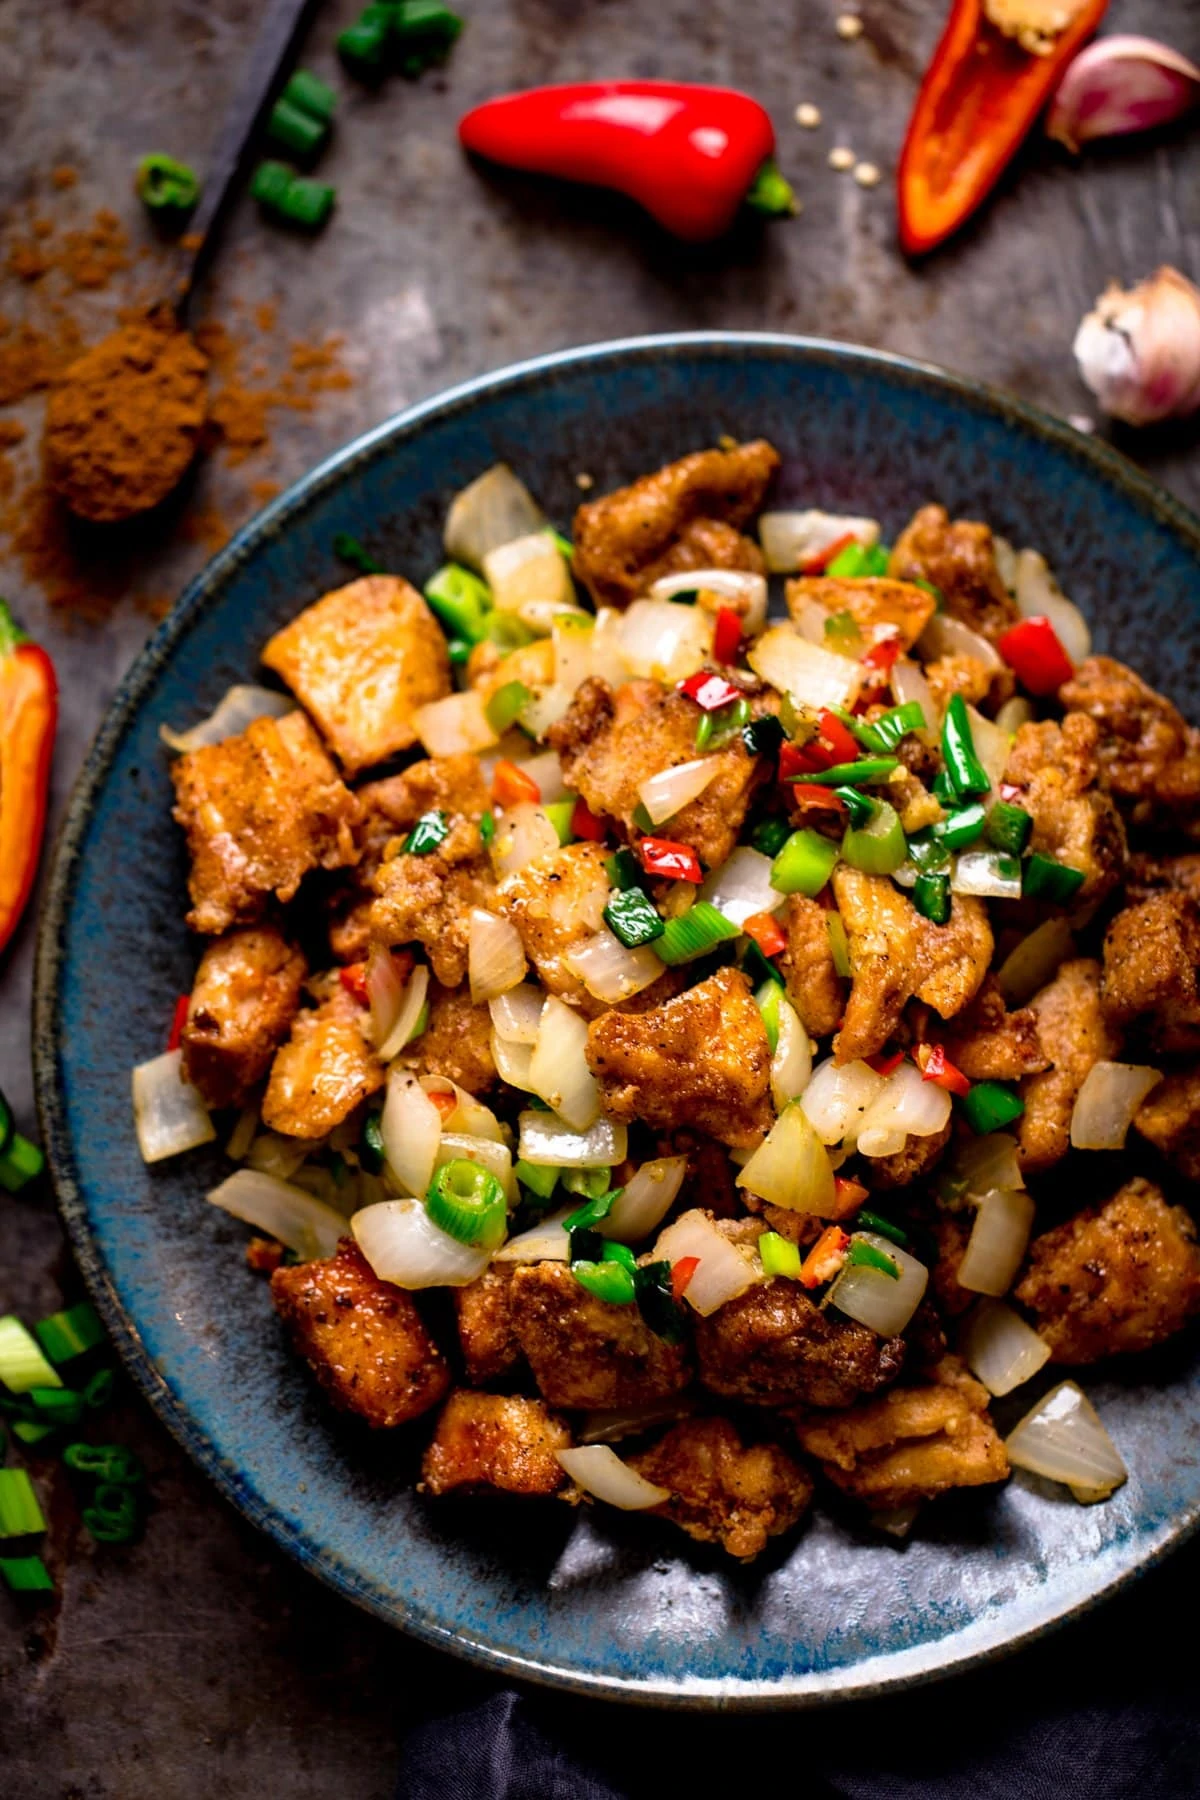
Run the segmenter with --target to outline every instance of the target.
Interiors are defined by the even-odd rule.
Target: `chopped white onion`
[[[1089,1071],[1077,1095],[1070,1124],[1070,1143],[1075,1149],[1103,1151],[1124,1149],[1128,1131],[1143,1100],[1162,1079],[1162,1071],[1146,1066],[1098,1060]]]
[[[484,556],[500,546],[545,528],[546,518],[527,489],[507,464],[499,463],[490,468],[456,496],[449,509],[444,530],[445,549],[452,559],[477,570],[482,569]]]
[[[430,978],[429,969],[424,965],[418,965],[414,969],[405,990],[401,1006],[387,1040],[379,1047],[378,1054],[381,1061],[388,1063],[410,1042],[416,1031],[427,996]]]
[[[961,1286],[974,1292],[999,1297],[1008,1291],[1024,1258],[1032,1228],[1035,1210],[1033,1199],[1024,1190],[994,1189],[980,1199],[969,1241],[957,1271],[957,1280]]]
[[[930,742],[935,738],[940,715],[932,690],[921,666],[909,658],[900,658],[893,666],[890,677],[892,693],[897,706],[916,701],[920,706],[926,722],[926,730],[915,734]]]
[[[976,754],[991,782],[993,790],[998,790],[1003,780],[1012,749],[1012,736],[968,703],[966,710]]]
[[[369,1206],[354,1214],[349,1224],[362,1254],[378,1278],[409,1290],[440,1286],[464,1286],[481,1276],[490,1261],[489,1251],[461,1243],[432,1222],[421,1198],[393,1199]]]
[[[365,980],[370,1009],[373,1041],[376,1046],[384,1044],[391,1034],[403,1007],[407,984],[398,967],[391,951],[378,944],[372,944],[368,954]]]
[[[1091,632],[1080,610],[1063,594],[1045,560],[1037,551],[1025,548],[1016,555],[1014,592],[1018,608],[1024,617],[1047,617],[1070,660],[1076,664],[1091,654]]]
[[[447,1077],[439,1075],[422,1075],[419,1080],[423,1091],[431,1098],[441,1114],[443,1132],[462,1133],[507,1145],[511,1140],[511,1132],[488,1106]]]
[[[923,663],[948,657],[965,656],[980,661],[988,670],[999,670],[1004,666],[999,654],[987,639],[947,612],[935,612],[928,622],[916,646],[918,656]]]
[[[712,618],[700,608],[666,601],[643,599],[632,602],[615,630],[628,671],[634,677],[676,682],[697,671],[711,655],[713,626]]]
[[[310,1141],[298,1140],[270,1132],[265,1132],[255,1137],[245,1158],[247,1166],[286,1182],[300,1168],[308,1154],[319,1146]]]
[[[531,1088],[575,1131],[586,1132],[600,1117],[600,1090],[586,1059],[588,1025],[578,1012],[556,996],[550,995],[546,1000],[530,1062],[529,1077]]]
[[[595,1444],[619,1441],[624,1438],[641,1434],[656,1426],[673,1422],[687,1416],[695,1410],[695,1401],[685,1394],[627,1407],[593,1411],[585,1415],[577,1435],[580,1444]]]
[[[483,556],[483,574],[491,588],[496,610],[514,614],[530,629],[545,635],[550,634],[557,615],[579,611],[568,565],[552,536],[545,531],[537,531],[498,546]]]
[[[506,1145],[484,1137],[443,1131],[435,1160],[435,1169],[449,1162],[460,1159],[480,1165],[495,1177],[503,1189],[510,1205],[514,1204],[518,1196],[511,1152]]]
[[[848,1316],[884,1337],[897,1336],[907,1327],[923,1298],[928,1280],[928,1270],[921,1262],[890,1240],[870,1232],[856,1232],[855,1236],[888,1256],[899,1270],[898,1279],[870,1265],[845,1264],[829,1292],[828,1301]]]
[[[674,1263],[694,1257],[699,1261],[685,1291],[685,1300],[701,1316],[708,1316],[755,1284],[761,1277],[760,1265],[748,1247],[733,1243],[723,1235],[706,1212],[695,1208],[684,1213],[659,1236],[652,1251],[653,1260]]]
[[[473,908],[469,920],[468,951],[468,970],[471,1001],[477,1005],[491,1001],[522,983],[526,970],[526,957],[520,934],[510,919],[482,908]]]
[[[579,1201],[573,1198],[571,1203],[538,1221],[533,1227],[509,1239],[492,1257],[496,1262],[527,1263],[542,1261],[568,1262],[570,1255],[569,1237],[564,1227],[564,1220],[578,1209]]]
[[[399,1182],[410,1194],[423,1196],[428,1189],[442,1132],[442,1115],[415,1075],[394,1065],[389,1072],[380,1126],[387,1164]]]
[[[627,660],[622,648],[621,631],[623,613],[616,608],[602,606],[597,610],[591,642],[591,676],[607,681],[610,687],[616,688],[627,679],[628,670]]]
[[[884,1085],[884,1079],[863,1062],[855,1061],[839,1067],[831,1057],[817,1067],[800,1103],[824,1145],[846,1144],[852,1150],[857,1141],[860,1125],[870,1106]]]
[[[1065,918],[1058,917],[1045,920],[1017,945],[996,972],[996,980],[1008,1008],[1022,1008],[1052,981],[1062,963],[1073,954],[1074,946],[1070,924]]]
[[[144,1162],[150,1164],[187,1151],[215,1139],[216,1129],[197,1089],[184,1080],[182,1073],[182,1051],[177,1048],[135,1067],[132,1072],[132,1094],[134,1117],[139,1147]]]
[[[715,757],[707,756],[668,768],[646,778],[638,786],[638,795],[653,823],[659,825],[676,814],[705,791],[720,771],[720,763]]]
[[[1032,721],[1035,717],[1035,710],[1031,702],[1024,695],[1014,695],[998,709],[995,722],[998,729],[1008,735],[1014,735],[1021,725]]]
[[[540,804],[521,802],[504,811],[496,820],[495,834],[491,846],[491,860],[498,879],[518,871],[537,858],[551,854],[560,848],[558,831]]]
[[[626,1126],[601,1116],[587,1131],[575,1131],[554,1114],[529,1110],[519,1115],[519,1158],[534,1165],[576,1168],[612,1168],[626,1158],[628,1136]]]
[[[992,542],[997,569],[1003,584],[1010,594],[1014,592],[1016,581],[1016,552],[1010,541],[1000,535],[994,533]]]
[[[530,983],[522,982],[488,1001],[494,1031],[499,1037],[514,1044],[531,1046],[535,1043],[545,997],[544,991]]]
[[[1065,1381],[1054,1388],[1023,1418],[1008,1437],[1005,1446],[1012,1465],[1065,1484],[1079,1502],[1088,1503],[1107,1498],[1128,1479],[1127,1468],[1089,1400],[1074,1381]]]
[[[616,1508],[628,1511],[644,1510],[661,1504],[670,1498],[669,1490],[650,1483],[623,1462],[608,1445],[594,1444],[555,1452],[557,1460],[568,1475],[583,1491]]]
[[[812,1073],[812,1047],[808,1034],[791,1004],[780,995],[778,1003],[778,1037],[770,1068],[770,1081],[773,1100],[779,1112],[804,1092],[810,1082]]]
[[[1009,1133],[996,1132],[969,1139],[959,1151],[955,1160],[955,1173],[966,1182],[966,1196],[978,1199],[993,1189],[1022,1189],[1025,1184],[1019,1161],[1017,1140]]]
[[[601,1235],[624,1242],[635,1243],[646,1237],[661,1221],[678,1195],[687,1171],[688,1157],[684,1155],[655,1159],[643,1163],[625,1185],[607,1216],[596,1226]]]
[[[500,1079],[512,1087],[525,1092],[533,1092],[530,1076],[530,1068],[533,1052],[532,1044],[521,1043],[503,1038],[494,1030],[491,1037],[491,1053]]]
[[[881,1157],[898,1154],[909,1137],[927,1137],[941,1132],[949,1122],[951,1111],[951,1094],[935,1083],[925,1081],[916,1065],[906,1060],[887,1078],[860,1121],[857,1137],[857,1148],[860,1154],[870,1157]]]
[[[564,717],[573,702],[574,691],[555,683],[536,692],[521,710],[520,719],[523,730],[539,741],[544,739],[551,726]]]
[[[563,955],[563,960],[569,970],[580,979],[591,995],[607,1004],[619,1004],[652,984],[662,974],[664,966],[648,944],[631,949],[625,946],[606,928],[602,929]]]
[[[241,1162],[247,1155],[254,1141],[259,1121],[259,1113],[256,1105],[251,1104],[243,1108],[226,1145],[226,1155],[235,1162]]]
[[[563,777],[561,763],[557,752],[552,750],[541,753],[536,756],[517,760],[516,766],[537,785],[541,802],[545,805],[563,799],[568,793]]]
[[[551,633],[554,651],[554,677],[556,685],[572,693],[593,674],[593,642],[597,625],[593,617],[572,612],[563,614],[554,620]]]
[[[879,542],[880,524],[873,519],[829,514],[820,510],[812,509],[798,512],[765,512],[759,518],[759,538],[768,570],[773,573],[795,573],[844,537],[851,536],[867,549]]]
[[[482,751],[498,743],[497,735],[487,719],[483,697],[477,689],[469,689],[417,707],[412,716],[412,724],[426,752],[432,756],[447,756],[458,753]]]
[[[835,1191],[833,1169],[823,1142],[799,1102],[786,1106],[768,1135],[741,1170],[739,1184],[769,1203],[794,1211],[832,1217]]]
[[[240,734],[256,719],[265,716],[282,717],[296,709],[297,703],[290,695],[255,685],[235,684],[229,688],[212,714],[182,733],[164,724],[159,727],[159,739],[175,752],[190,752]]]
[[[696,594],[700,605],[714,611],[710,599],[716,601],[717,607],[730,606],[740,614],[745,636],[757,635],[765,623],[768,600],[768,589],[765,577],[750,571],[726,570],[697,570],[680,572],[657,579],[649,591],[650,599],[670,599],[679,594]]]
[[[960,1350],[969,1367],[993,1396],[1003,1396],[1030,1379],[1050,1357],[1049,1346],[1014,1310],[998,1300],[983,1300],[975,1309],[960,1339]]]
[[[770,626],[747,653],[747,661],[760,677],[780,692],[788,694],[796,705],[812,708],[850,708],[857,697],[862,678],[862,665],[805,639],[790,623]]]
[[[770,885],[771,859],[751,847],[738,847],[723,864],[709,873],[699,891],[698,899],[709,903],[734,924],[742,927],[747,918],[762,912],[773,913],[786,903],[786,897]]]
[[[328,1204],[299,1188],[261,1172],[243,1168],[238,1170],[205,1196],[210,1203],[273,1237],[305,1261],[334,1256],[340,1239],[347,1235],[347,1221],[344,1215]]]
[[[1011,874],[1003,872],[997,852],[986,850],[968,850],[959,854],[955,860],[951,881],[951,891],[957,894],[1004,899],[1017,899],[1021,898],[1022,884],[1020,865],[1014,857],[1009,859],[1013,866]]]

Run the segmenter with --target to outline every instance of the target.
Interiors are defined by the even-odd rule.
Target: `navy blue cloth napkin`
[[[1200,1545],[1192,1544],[1104,1607],[1001,1662],[881,1701],[754,1716],[668,1714],[501,1686],[466,1671],[455,1683],[455,1708],[411,1724],[404,1737],[397,1800],[634,1800],[722,1792],[740,1800],[749,1786],[786,1787],[804,1800],[1200,1800]]]

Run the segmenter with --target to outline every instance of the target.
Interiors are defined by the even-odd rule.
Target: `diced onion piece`
[[[1074,1497],[1085,1504],[1107,1498],[1129,1478],[1122,1459],[1089,1400],[1074,1381],[1065,1381],[1054,1388],[1023,1418],[1008,1437],[1005,1445],[1011,1464],[1068,1486]]]
[[[1024,1258],[1032,1228],[1035,1209],[1033,1200],[1025,1190],[994,1189],[980,1199],[970,1238],[957,1272],[957,1279],[961,1286],[974,1292],[999,1297],[1008,1291]]]
[[[1022,725],[1035,719],[1035,710],[1031,702],[1023,695],[1014,695],[1001,706],[997,712],[995,722],[999,730],[1013,736]]]
[[[569,1477],[585,1492],[618,1509],[629,1511],[645,1510],[661,1504],[670,1498],[669,1490],[650,1483],[621,1460],[608,1445],[594,1444],[555,1452],[556,1458]]]
[[[558,834],[553,823],[540,805],[532,802],[521,802],[505,810],[496,822],[495,834],[490,848],[493,867],[498,879],[516,872],[532,861],[557,851],[560,846]]]
[[[612,1168],[627,1156],[627,1128],[602,1116],[587,1131],[575,1131],[555,1115],[531,1110],[519,1115],[519,1158],[535,1165],[575,1168]]]
[[[951,1118],[951,1093],[934,1083],[925,1081],[915,1064],[905,1061],[888,1077],[863,1116],[858,1129],[857,1146],[859,1153],[868,1157],[881,1157],[897,1154],[902,1150],[908,1137],[929,1137],[943,1131]]]
[[[602,606],[597,610],[591,644],[591,676],[605,680],[612,687],[618,687],[627,677],[628,671],[627,660],[622,649],[621,628],[623,613],[612,607]]]
[[[857,1232],[855,1236],[889,1257],[899,1270],[898,1278],[866,1264],[844,1264],[827,1298],[841,1312],[884,1337],[896,1336],[907,1327],[924,1296],[928,1280],[928,1270],[921,1262],[890,1240],[870,1232]]]
[[[420,1082],[422,1089],[433,1100],[441,1115],[443,1132],[461,1133],[508,1145],[512,1135],[488,1106],[447,1077],[439,1075],[421,1075]]]
[[[546,528],[546,518],[527,489],[507,464],[499,463],[490,468],[456,496],[449,509],[444,530],[445,551],[452,559],[477,570],[482,569],[484,557],[501,546]]]
[[[991,782],[993,790],[998,790],[1003,780],[1012,749],[1012,736],[968,704],[966,710],[976,754]]]
[[[442,1115],[413,1073],[394,1066],[389,1073],[380,1127],[387,1165],[405,1190],[410,1194],[423,1196],[429,1188],[442,1131]]]
[[[331,1206],[300,1188],[258,1171],[240,1168],[206,1196],[209,1202],[282,1243],[304,1261],[334,1256],[340,1240],[348,1234],[346,1217]]]
[[[742,1169],[738,1183],[769,1203],[794,1211],[832,1217],[834,1210],[834,1172],[823,1142],[800,1103],[787,1105],[766,1138]]]
[[[530,983],[523,982],[488,1001],[494,1031],[499,1037],[515,1044],[532,1046],[536,1041],[545,995],[541,989]]]
[[[1076,1098],[1070,1125],[1070,1141],[1073,1148],[1084,1150],[1119,1150],[1124,1148],[1127,1133],[1137,1111],[1145,1097],[1162,1079],[1162,1072],[1151,1067],[1099,1060],[1088,1072]]]
[[[1019,1161],[1017,1139],[1008,1133],[996,1132],[969,1139],[958,1152],[955,1161],[956,1174],[967,1183],[966,1192],[968,1196],[979,1197],[993,1189],[1022,1189],[1025,1184]]]
[[[373,1041],[377,1047],[386,1042],[391,1034],[403,1007],[407,985],[398,968],[391,951],[377,944],[372,944],[368,955],[365,981],[370,1008]]]
[[[596,1444],[616,1441],[645,1432],[654,1426],[673,1422],[695,1411],[695,1402],[686,1394],[660,1400],[622,1408],[598,1410],[586,1414],[576,1436],[581,1444]]]
[[[552,536],[543,530],[505,543],[488,552],[483,559],[483,574],[491,589],[496,609],[514,614],[530,629],[547,636],[551,631],[557,614],[579,611],[568,565]]]
[[[994,533],[992,541],[997,570],[1003,584],[1011,595],[1014,591],[1016,582],[1016,552],[1013,546],[1006,538]]]
[[[996,981],[1009,1009],[1023,1007],[1052,980],[1063,962],[1073,953],[1074,944],[1070,924],[1065,918],[1048,918],[1017,945],[996,972]]]
[[[533,1045],[506,1040],[493,1030],[491,1041],[491,1050],[499,1078],[510,1086],[525,1092],[533,1092],[530,1076],[530,1068],[533,1052]]]
[[[312,1143],[264,1131],[254,1139],[246,1156],[247,1166],[286,1182],[300,1168],[310,1150],[315,1147]]]
[[[554,682],[571,693],[592,675],[592,649],[596,623],[594,617],[572,611],[561,615],[553,621],[551,633],[554,653]]]
[[[766,619],[768,592],[766,578],[752,571],[726,570],[694,570],[679,572],[659,578],[648,591],[651,599],[670,599],[679,594],[697,594],[700,605],[713,612],[725,606],[737,611],[742,620],[744,634],[751,637],[761,630]]]
[[[862,665],[805,639],[790,623],[770,626],[748,651],[747,660],[756,673],[779,692],[788,694],[796,705],[814,709],[851,707],[857,697],[862,678]]]
[[[687,1171],[688,1157],[684,1155],[657,1159],[643,1163],[626,1184],[609,1213],[597,1226],[601,1235],[624,1242],[637,1243],[657,1227],[678,1195]]]
[[[226,1145],[226,1155],[235,1162],[241,1162],[247,1155],[255,1138],[259,1121],[258,1106],[251,1104],[243,1108]]]
[[[580,1014],[556,996],[551,995],[546,1000],[530,1062],[529,1077],[531,1088],[569,1125],[579,1132],[587,1131],[600,1116],[600,1093],[598,1084],[586,1060],[588,1026]]]
[[[132,1072],[132,1093],[134,1117],[139,1147],[144,1162],[151,1164],[192,1149],[215,1139],[216,1129],[197,1089],[184,1080],[182,1073],[182,1050],[177,1048],[135,1067]]]
[[[948,612],[935,612],[924,629],[916,647],[919,659],[924,663],[948,657],[966,656],[979,661],[989,670],[999,670],[1004,666],[998,652],[988,640]]]
[[[405,990],[402,1004],[388,1039],[379,1047],[378,1054],[381,1061],[388,1063],[410,1042],[415,1032],[426,1001],[430,978],[429,969],[424,965],[418,965],[413,971]]]
[[[471,1001],[477,1005],[490,1001],[521,985],[526,971],[526,956],[520,935],[512,921],[505,917],[481,908],[475,908],[470,913],[468,943],[468,970]]]
[[[350,1226],[359,1248],[377,1277],[410,1291],[439,1286],[462,1287],[481,1276],[491,1258],[488,1250],[462,1244],[431,1221],[422,1198],[392,1199],[363,1208],[352,1216]]]
[[[1061,591],[1043,556],[1037,551],[1026,548],[1016,554],[1014,592],[1019,611],[1025,617],[1043,616],[1048,619],[1070,660],[1076,664],[1091,654],[1091,634],[1082,613]]]
[[[460,753],[482,751],[498,743],[497,735],[487,719],[483,697],[479,690],[469,689],[417,707],[412,716],[412,724],[426,752],[432,756],[447,756]]]
[[[897,706],[915,702],[920,705],[926,722],[926,729],[915,735],[931,742],[935,736],[940,716],[932,691],[923,670],[917,662],[907,658],[900,658],[893,666],[890,677],[892,693]]]
[[[747,918],[762,912],[773,913],[786,904],[786,897],[770,885],[771,858],[749,847],[739,847],[734,850],[724,864],[709,873],[699,891],[697,899],[708,902],[735,925],[742,926]]]
[[[712,618],[700,608],[666,601],[644,599],[634,601],[623,615],[615,631],[629,674],[638,678],[653,678],[668,682],[678,681],[697,671],[711,655],[713,626]]]
[[[490,1172],[501,1185],[510,1204],[514,1204],[517,1198],[517,1188],[511,1153],[507,1145],[484,1137],[443,1131],[435,1161],[435,1169],[449,1162],[460,1159],[478,1164]]]
[[[1000,853],[988,850],[968,850],[959,854],[955,860],[951,881],[951,891],[957,894],[1006,899],[1017,899],[1021,897],[1022,883],[1020,865],[1016,858],[1004,859],[1013,866],[1007,873],[1002,865]]]
[[[747,1247],[733,1243],[723,1235],[706,1212],[696,1209],[685,1212],[658,1237],[652,1253],[653,1260],[673,1263],[695,1257],[699,1261],[685,1290],[684,1299],[700,1316],[708,1316],[755,1284],[761,1273],[756,1260]]]
[[[540,741],[545,737],[551,726],[565,716],[574,699],[573,691],[555,683],[538,691],[521,710],[520,719],[522,728],[530,735]]]
[[[868,1109],[884,1085],[884,1079],[863,1062],[855,1061],[840,1067],[830,1058],[818,1066],[802,1097],[801,1106],[825,1145],[844,1144],[852,1150],[857,1141],[859,1129]]]
[[[920,1513],[921,1507],[920,1501],[901,1507],[875,1509],[870,1512],[870,1523],[880,1531],[901,1541],[908,1537]]]
[[[190,752],[240,734],[256,719],[264,716],[281,717],[296,709],[297,703],[290,695],[255,685],[237,684],[230,687],[210,715],[182,733],[162,724],[159,729],[160,740],[175,752]]]
[[[960,1340],[960,1348],[967,1365],[993,1396],[1003,1396],[1030,1379],[1049,1359],[1050,1347],[1012,1308],[997,1300],[988,1299],[980,1303],[969,1320]]]
[[[648,987],[662,974],[664,966],[649,944],[627,949],[606,927],[564,954],[563,960],[568,969],[580,979],[591,995],[608,1004],[617,1004]]]
[[[543,806],[562,799],[568,794],[558,753],[550,750],[533,757],[518,760],[516,766],[536,783]]]
[[[720,764],[715,757],[702,757],[659,772],[643,780],[638,787],[639,797],[654,824],[659,825],[676,814],[705,791],[720,771]]]
[[[759,538],[767,568],[772,573],[795,573],[842,539],[850,535],[865,548],[871,548],[879,541],[880,527],[877,521],[866,518],[830,514],[820,510],[811,509],[797,512],[766,512],[758,519]]]
[[[493,1260],[498,1262],[527,1263],[542,1261],[568,1262],[570,1255],[569,1237],[564,1227],[564,1220],[577,1210],[580,1203],[574,1197],[570,1204],[545,1217],[529,1229],[509,1239],[494,1255]]]
[[[781,994],[778,1004],[778,1036],[770,1068],[771,1091],[776,1108],[780,1112],[806,1090],[812,1076],[812,1052],[810,1039],[795,1010]]]

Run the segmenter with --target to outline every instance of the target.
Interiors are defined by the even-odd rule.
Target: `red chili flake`
[[[918,1046],[916,1053],[916,1060],[923,1079],[961,1097],[969,1093],[971,1084],[967,1077],[948,1059],[942,1044],[925,1044]]]
[[[183,1029],[186,1025],[190,1003],[190,995],[185,994],[178,998],[175,1005],[167,1046],[168,1053],[180,1047]]]
[[[366,981],[366,963],[363,961],[343,966],[339,970],[339,979],[344,989],[362,1006],[367,1006],[369,998]]]

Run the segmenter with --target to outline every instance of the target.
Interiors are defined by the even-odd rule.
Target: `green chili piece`
[[[1083,872],[1043,853],[1034,852],[1024,866],[1023,892],[1024,897],[1064,906],[1072,900],[1084,884],[1085,876]]]
[[[600,1195],[590,1198],[585,1204],[569,1215],[563,1222],[564,1228],[569,1235],[575,1231],[592,1230],[609,1215],[620,1190],[605,1189]],[[604,1170],[606,1180],[609,1172]]]
[[[853,763],[835,765],[828,769],[811,774],[802,774],[786,778],[792,783],[805,785],[820,785],[836,788],[844,784],[856,786],[885,779],[899,766],[899,758],[891,755],[865,758]]]
[[[641,886],[633,886],[615,893],[602,912],[604,920],[622,945],[632,949],[652,942],[664,935],[666,924]]]
[[[446,630],[474,644],[487,636],[488,616],[492,611],[493,603],[490,588],[474,572],[458,564],[450,563],[442,567],[424,586],[424,597]]]
[[[942,730],[942,750],[946,771],[956,794],[964,798],[986,794],[991,788],[990,778],[980,762],[975,749],[965,700],[960,691],[951,695]]]
[[[853,1236],[846,1254],[846,1264],[864,1266],[876,1269],[894,1279],[900,1279],[900,1270],[895,1260],[873,1245]]]
[[[996,849],[1020,856],[1026,847],[1032,828],[1032,818],[1028,811],[1018,805],[999,800],[992,807],[987,817],[985,828],[985,837]]]
[[[785,734],[782,723],[776,715],[768,713],[745,724],[742,734],[744,744],[749,754],[775,756],[784,742]]]
[[[854,787],[843,786],[833,791],[846,807],[851,826],[855,828],[866,825],[876,814],[877,803]]]
[[[200,194],[200,181],[190,166],[162,153],[148,153],[138,164],[135,185],[138,196],[149,211],[167,221],[181,221],[196,207]]]
[[[360,571],[364,576],[385,573],[384,567],[367,552],[356,537],[346,532],[338,532],[333,539],[333,550],[335,555]]]
[[[621,890],[626,890],[640,886],[643,872],[637,858],[631,850],[623,847],[607,858],[604,865],[606,875],[611,887]]]
[[[635,1275],[620,1261],[610,1256],[601,1261],[581,1260],[571,1261],[571,1271],[578,1284],[597,1298],[609,1304],[620,1305],[632,1304],[636,1294]]]
[[[980,837],[985,827],[985,810],[981,802],[974,801],[953,811],[945,820],[935,824],[930,828],[933,836],[939,839],[949,850],[956,851],[966,848]]]
[[[423,856],[432,853],[449,835],[450,827],[449,818],[444,811],[437,808],[420,816],[404,841],[403,851],[408,854]]]
[[[913,904],[918,913],[938,926],[948,923],[951,912],[950,878],[946,873],[921,872],[918,876],[912,891]]]
[[[789,821],[781,817],[773,816],[759,821],[752,829],[750,835],[751,846],[762,854],[774,859],[784,847],[792,833],[792,827]]]
[[[873,1212],[863,1209],[857,1213],[855,1220],[856,1227],[867,1230],[886,1237],[897,1243],[901,1247],[906,1247],[909,1242],[908,1234],[890,1221]]]
[[[961,1102],[962,1110],[967,1122],[975,1132],[982,1135],[1001,1130],[1025,1112],[1024,1102],[1008,1087],[996,1081],[981,1081],[974,1084]]]
[[[811,829],[803,828],[791,833],[773,861],[769,878],[770,884],[777,892],[785,894],[800,893],[813,898],[827,883],[840,854],[838,845]]]
[[[373,1110],[367,1115],[358,1149],[359,1164],[368,1174],[377,1175],[382,1173],[386,1154],[382,1131],[382,1110]]]
[[[671,1264],[664,1259],[637,1268],[634,1277],[636,1298],[640,1314],[650,1330],[664,1342],[674,1345],[683,1341],[687,1327],[687,1314],[683,1305],[675,1299],[672,1283]]]
[[[495,817],[493,811],[489,810],[480,818],[478,827],[481,839],[485,846],[490,845],[494,839],[496,827]]]
[[[722,748],[743,732],[749,723],[751,715],[749,702],[743,697],[725,707],[704,713],[697,728],[695,747],[699,750]]]

